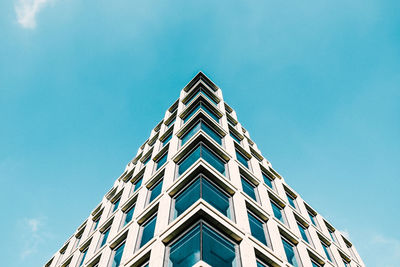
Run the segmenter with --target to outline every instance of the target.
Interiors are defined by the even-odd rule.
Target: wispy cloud
[[[20,25],[25,28],[34,29],[36,26],[36,17],[39,12],[47,3],[51,1],[52,0],[16,0],[18,1],[16,5],[15,4],[15,9],[17,17],[17,20]]]
[[[342,235],[348,239],[350,239],[350,235],[347,229],[343,229],[345,230],[339,230],[339,231]]]
[[[44,241],[49,235],[44,231],[45,227],[45,218],[26,218],[20,221],[19,220],[20,230],[22,237],[23,243],[21,247],[20,256],[20,260],[24,260],[29,256],[36,253]]]

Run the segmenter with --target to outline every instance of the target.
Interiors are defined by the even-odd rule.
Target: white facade
[[[353,245],[296,193],[272,167],[269,161],[264,158],[247,132],[237,120],[236,113],[223,100],[222,91],[201,72],[181,91],[179,99],[170,107],[162,121],[152,130],[149,138],[139,149],[135,158],[128,163],[124,172],[87,219],[44,267],[142,266],[250,266],[301,266],[305,267],[322,266],[365,266]],[[186,243],[181,239],[184,235],[187,239]]]

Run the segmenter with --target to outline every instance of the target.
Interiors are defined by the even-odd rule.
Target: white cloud
[[[23,27],[32,29],[36,27],[36,16],[38,13],[50,0],[18,0],[18,2],[15,8],[18,23]]]
[[[36,253],[39,249],[41,245],[49,235],[45,230],[44,225],[45,227],[45,218],[25,218],[19,222],[19,231],[21,234],[21,240],[23,240],[21,247],[20,255],[20,259],[23,260],[29,256]]]

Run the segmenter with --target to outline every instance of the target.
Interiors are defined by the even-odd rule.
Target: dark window
[[[265,232],[265,223],[260,220],[250,213],[248,213],[248,217],[252,236],[253,236],[262,243],[266,245],[268,245]]]
[[[155,185],[153,185],[149,192],[149,199],[148,203],[150,203],[156,198],[159,196],[162,190],[162,186],[163,182],[162,179]]]
[[[154,237],[154,233],[156,222],[157,216],[154,216],[146,222],[140,227],[141,236],[140,247],[141,247],[144,245]]]
[[[183,235],[174,243],[169,248],[169,267],[181,267],[192,266],[201,260],[212,266],[222,266],[227,267],[232,266],[238,266],[238,250],[237,245],[233,243],[203,223],[200,223],[187,233]]]
[[[162,141],[164,147],[171,139],[172,137],[172,132]]]
[[[116,211],[118,207],[120,202],[120,198],[117,199],[119,200],[116,200],[113,204],[113,212],[115,212]]]
[[[263,172],[262,173],[263,179],[265,184],[272,189],[273,189],[273,186],[272,179],[267,175]]]
[[[168,153],[166,153],[158,160],[156,170],[157,170],[162,166],[164,165],[167,160]]]
[[[300,231],[302,238],[302,239],[308,243],[309,243],[309,240],[307,231],[306,226],[305,228],[302,224],[298,223],[297,223],[299,231]]]
[[[240,153],[241,152],[236,151],[236,156],[238,161],[243,164],[246,168],[249,168],[248,159]]]
[[[132,220],[135,208],[135,205],[134,205],[126,212],[124,221],[124,225],[128,224],[128,223]]]
[[[107,230],[102,233],[102,241],[100,247],[103,247],[107,241],[107,239],[111,228],[110,226]]]
[[[190,153],[184,160],[179,163],[179,167],[178,174],[180,175],[186,171],[190,166],[200,158],[202,158],[224,175],[225,173],[225,163],[217,156],[206,147],[203,145],[199,145],[198,147],[191,152]]]
[[[241,144],[241,140],[234,134],[231,132],[230,131],[230,135],[237,143]]]
[[[214,98],[210,97],[208,92],[204,89],[203,88],[199,88],[197,92],[195,93],[187,100],[186,105],[189,105],[192,100],[196,98],[196,96],[200,94],[201,93],[208,99],[216,105],[218,104],[216,100]]]
[[[112,258],[113,258],[111,263],[111,267],[119,267],[121,263],[123,253],[125,244],[124,242],[123,244],[113,251],[113,255]]]
[[[295,209],[296,209],[296,207],[295,200],[293,196],[287,193],[286,193],[289,204]]]
[[[249,196],[256,201],[257,201],[256,192],[255,186],[252,184],[246,179],[242,177],[241,180],[243,191]]]
[[[192,116],[194,114],[200,109],[204,110],[207,114],[211,116],[215,121],[219,123],[219,117],[206,106],[201,102],[199,102],[189,113],[184,119],[184,123],[186,123]]]
[[[288,262],[294,266],[297,267],[299,266],[297,257],[297,253],[295,245],[283,238],[282,237],[282,241],[284,248],[286,256]]]
[[[198,121],[195,126],[190,129],[182,138],[182,145],[183,145],[193,136],[200,130],[202,130],[219,144],[221,145],[222,144],[222,140],[219,134],[218,134],[205,123],[202,121]]]
[[[277,219],[283,223],[285,223],[285,220],[283,214],[282,208],[273,202],[271,200],[271,204],[273,211],[274,215]]]
[[[144,177],[139,177],[141,178],[138,178],[134,184],[134,192],[140,187],[142,183],[142,178]]]

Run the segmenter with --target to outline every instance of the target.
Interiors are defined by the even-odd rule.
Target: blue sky
[[[3,254],[2,266],[42,266],[74,231],[101,199],[171,104],[177,98],[182,87],[201,69],[223,90],[225,100],[236,110],[239,118],[263,153],[296,191],[336,227],[348,233],[368,266],[397,266],[400,259],[399,205],[400,135],[400,2],[383,0],[294,1],[141,1],[15,0],[0,2],[0,174],[2,219],[0,223],[3,241],[0,246]]]

